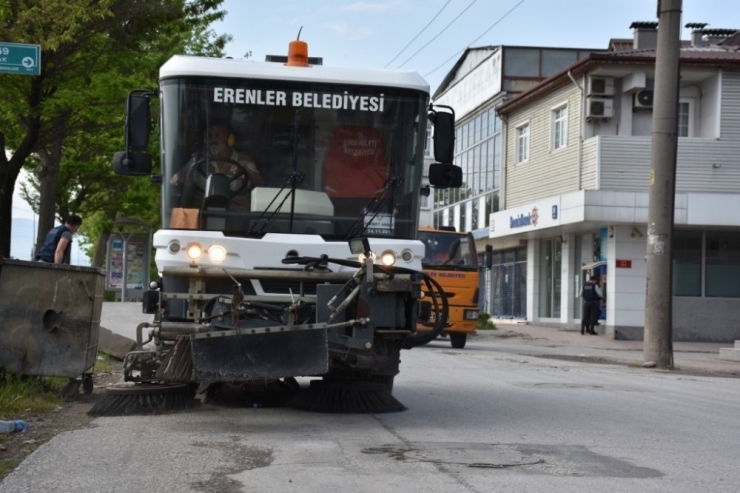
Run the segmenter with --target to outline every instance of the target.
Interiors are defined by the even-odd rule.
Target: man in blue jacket
[[[581,319],[581,335],[587,334],[597,335],[594,329],[595,322],[598,320],[598,315],[600,311],[600,298],[597,288],[597,276],[591,276],[589,281],[583,284],[581,295],[583,301]]]
[[[47,234],[41,248],[36,256],[36,260],[48,263],[61,264],[70,264],[72,240],[73,236],[79,229],[82,223],[82,219],[79,215],[70,214],[65,220],[64,224],[51,229]]]

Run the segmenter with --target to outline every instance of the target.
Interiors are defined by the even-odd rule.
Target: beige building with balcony
[[[611,40],[611,52],[592,53],[496,108],[503,122],[505,153],[500,192],[501,210],[489,215],[489,236],[497,250],[527,248],[526,320],[568,328],[580,324],[580,288],[586,273],[597,273],[606,284],[606,299],[600,331],[617,338],[642,339],[645,304],[645,268],[653,93],[661,89],[654,82],[656,23],[634,23],[635,40]],[[680,55],[681,76],[678,115],[678,150],[673,257],[673,301],[674,340],[731,341],[740,338],[740,127],[740,34],[736,30],[704,29],[705,25],[693,24],[692,40],[683,43]]]

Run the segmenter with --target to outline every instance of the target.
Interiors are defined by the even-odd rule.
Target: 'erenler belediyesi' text
[[[213,101],[218,103],[275,106],[283,106],[368,111],[374,112],[383,111],[384,103],[384,95],[372,96],[351,95],[346,91],[342,94],[326,94],[311,92],[294,92],[290,93],[283,91],[216,87],[214,91]]]

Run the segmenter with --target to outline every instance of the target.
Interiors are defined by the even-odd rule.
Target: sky
[[[23,260],[31,260],[35,241],[38,222],[38,216],[35,215],[30,207],[20,196],[20,184],[24,181],[26,172],[22,170],[15,187],[13,199],[13,216],[11,238],[11,257]],[[70,255],[72,264],[86,266],[90,266],[90,260],[80,248],[80,241],[79,237],[75,237]]]
[[[657,21],[657,0],[363,0],[282,0],[278,2],[263,0],[225,0],[221,7],[228,12],[224,21],[213,25],[217,33],[230,33],[234,38],[226,47],[227,56],[242,58],[249,51],[255,61],[263,61],[267,54],[287,55],[288,42],[295,39],[302,25],[301,39],[308,43],[310,56],[322,57],[324,65],[375,68],[399,68],[416,71],[427,79],[433,93],[467,47],[504,44],[509,45],[590,48],[606,49],[611,38],[632,38],[630,24],[635,21]],[[740,3],[736,0],[683,0],[683,25],[689,22],[707,22],[710,28],[740,28]],[[689,40],[690,30],[684,29],[681,38]]]
[[[635,21],[657,21],[657,0],[363,0],[225,0],[221,7],[228,12],[224,20],[213,25],[215,32],[232,34],[233,39],[226,47],[226,56],[243,59],[248,51],[251,59],[262,62],[267,54],[286,55],[289,42],[296,38],[302,26],[300,38],[308,43],[310,56],[323,57],[324,65],[412,70],[424,76],[433,92],[468,46],[504,45],[606,49],[611,38],[632,38],[630,24]],[[683,0],[683,25],[690,22],[704,22],[711,28],[740,28],[740,0]],[[11,253],[19,258],[29,257],[36,220],[28,205],[16,194],[13,205],[13,218],[29,220],[13,230]],[[682,39],[689,39],[690,31],[683,28]],[[75,249],[72,254],[73,262],[81,256]]]

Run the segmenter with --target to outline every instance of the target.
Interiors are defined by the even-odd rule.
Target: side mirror
[[[127,148],[138,149],[143,149],[148,145],[151,120],[150,115],[150,101],[148,96],[129,94],[127,101],[125,127]]]
[[[429,183],[436,188],[459,188],[462,184],[462,168],[451,164],[445,164],[435,163],[429,166]]]
[[[143,176],[151,174],[152,166],[151,156],[145,153],[121,151],[114,154],[114,158],[113,169],[116,174],[126,176]]]
[[[445,108],[449,110],[444,112],[438,111],[432,106],[429,113],[429,120],[433,123],[434,127],[433,147],[435,161],[445,164],[452,164],[454,155],[455,125],[455,114],[453,109],[447,106],[437,105],[440,108]]]

